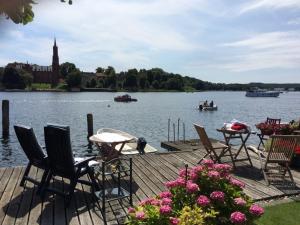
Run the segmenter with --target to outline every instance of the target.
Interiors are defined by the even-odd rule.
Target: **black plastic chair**
[[[47,158],[37,140],[33,130],[31,127],[29,127],[21,125],[15,125],[14,128],[17,137],[21,146],[29,161],[29,162],[25,170],[24,174],[20,183],[20,186],[24,186],[25,182],[27,180],[37,185],[38,185],[38,192],[39,192],[43,185],[45,181],[46,177],[48,173]],[[42,178],[40,182],[28,176],[32,165],[36,167],[44,170],[44,172]]]
[[[96,181],[94,177],[93,169],[89,166],[89,162],[96,157],[89,157],[75,163],[71,146],[70,133],[69,127],[62,126],[56,125],[49,125],[44,128],[46,149],[48,156],[49,166],[50,170],[45,183],[43,190],[42,196],[44,197],[47,191],[55,193],[66,197],[67,205],[69,204],[75,189],[77,182],[92,186],[93,192],[97,185]],[[49,187],[50,180],[54,176],[59,176],[70,180],[70,184],[66,193],[60,190]],[[87,174],[89,176],[92,182],[85,180],[80,180],[79,178]]]

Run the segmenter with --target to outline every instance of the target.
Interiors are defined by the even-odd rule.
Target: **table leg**
[[[253,167],[253,165],[249,154],[246,146],[246,143],[250,135],[250,133],[248,133],[245,138],[245,140],[242,135],[243,134],[239,134],[240,138],[242,142],[242,143],[235,156],[235,159],[237,159],[237,158],[240,153],[242,149],[243,148],[244,148],[247,155],[247,157],[249,161],[251,166]]]

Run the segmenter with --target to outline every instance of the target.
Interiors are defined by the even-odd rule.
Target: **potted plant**
[[[156,197],[147,199],[141,202],[136,207],[128,209],[129,217],[127,224],[132,225],[137,225],[141,224],[148,225],[202,225],[206,224],[210,225],[233,224],[253,224],[253,221],[264,213],[264,209],[257,204],[253,204],[251,199],[243,191],[244,183],[230,176],[231,166],[224,164],[215,164],[210,160],[204,160],[201,165],[188,169],[183,169],[179,171],[179,177],[175,180],[166,183],[167,191],[161,193]]]

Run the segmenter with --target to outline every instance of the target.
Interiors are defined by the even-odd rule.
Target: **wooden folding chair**
[[[276,119],[267,117],[266,121],[264,122],[267,124],[273,125],[277,125],[280,126],[281,120],[282,119]],[[268,139],[268,138],[265,137],[266,135],[262,133],[258,133],[260,134],[257,134],[260,140],[259,144],[257,148],[259,149],[262,144],[263,148],[264,146],[265,148],[264,141]]]
[[[198,163],[198,164],[204,159],[208,156],[216,163],[216,162],[221,163],[225,163],[221,161],[221,158],[224,157],[230,156],[233,166],[235,169],[235,164],[233,156],[231,149],[231,146],[228,146],[219,142],[215,143],[211,143],[210,139],[209,139],[205,130],[204,127],[194,124],[194,126],[199,136],[200,140],[204,147],[207,153],[205,155]]]
[[[300,135],[271,135],[271,142],[270,149],[262,151],[257,149],[254,149],[258,154],[260,160],[262,172],[263,172],[264,178],[269,186],[271,178],[280,178],[284,179],[286,176],[286,172],[293,183],[294,180],[290,170],[289,165],[294,154],[295,149],[297,144],[300,140]]]

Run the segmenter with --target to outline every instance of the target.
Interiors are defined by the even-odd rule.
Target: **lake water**
[[[169,117],[172,123],[176,123],[176,135],[177,133],[177,121],[180,117],[180,137],[182,140],[182,122],[185,123],[186,139],[197,138],[197,134],[192,125],[194,122],[205,126],[209,136],[221,140],[222,136],[215,130],[222,126],[224,122],[229,122],[234,118],[248,123],[255,130],[254,124],[264,121],[266,117],[281,118],[283,122],[300,118],[300,92],[291,92],[282,94],[277,98],[245,98],[245,92],[208,92],[186,93],[132,93],[131,96],[138,99],[138,102],[126,103],[117,103],[113,101],[114,97],[124,93],[63,93],[45,92],[37,93],[15,92],[0,92],[1,99],[10,99],[10,117],[11,127],[9,140],[1,139],[0,152],[0,167],[7,166],[24,165],[27,161],[17,141],[13,128],[13,124],[22,124],[32,126],[40,143],[44,146],[43,126],[50,122],[68,125],[71,127],[71,135],[73,150],[79,157],[89,152],[87,145],[87,129],[86,114],[91,112],[94,116],[94,131],[106,127],[122,130],[137,136],[146,138],[147,142],[161,151],[160,142],[167,140],[168,121]],[[218,111],[208,112],[199,112],[197,108],[199,101],[212,100],[218,105]],[[256,142],[258,137],[252,136],[248,142]],[[169,135],[173,138],[173,132]]]

